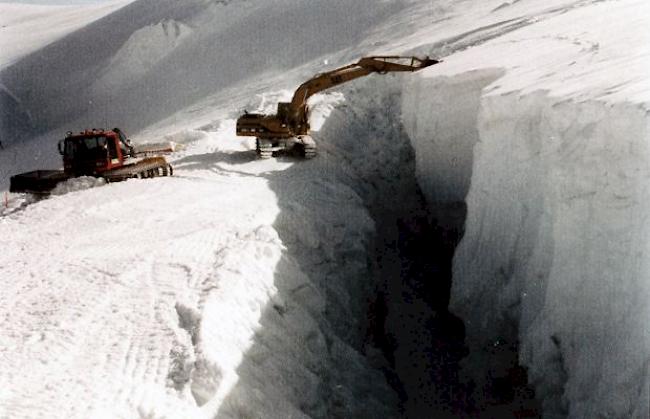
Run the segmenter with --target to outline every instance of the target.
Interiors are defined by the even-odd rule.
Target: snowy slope
[[[349,187],[327,184],[307,175],[303,185],[291,162],[256,162],[250,140],[240,141],[233,137],[234,121],[225,117],[238,112],[243,97],[253,106],[271,106],[277,95],[259,104],[254,87],[237,97],[222,95],[218,109],[210,109],[209,127],[199,118],[164,124],[136,138],[155,141],[161,131],[188,145],[186,151],[172,156],[178,175],[148,183],[128,182],[64,194],[30,205],[20,197],[13,198],[0,223],[9,251],[3,255],[3,281],[10,281],[3,296],[2,322],[12,325],[3,336],[1,382],[13,383],[0,395],[0,417],[208,417],[238,417],[266,412],[271,417],[395,417],[397,401],[381,373],[359,351],[361,311],[370,287],[368,269],[363,256],[374,228],[365,208]],[[124,68],[142,69],[156,63],[130,66],[143,39],[157,36],[155,27],[123,36],[125,46],[106,59]],[[4,166],[22,170],[45,162],[16,159],[16,154],[53,143],[47,135],[24,144],[10,144]],[[99,80],[97,85],[116,82],[112,77]],[[75,190],[84,179],[61,189]],[[280,215],[277,195],[285,197]],[[21,374],[21,365],[29,365],[30,374]],[[329,218],[317,211],[330,207]],[[59,54],[52,53],[49,59],[55,65]],[[309,165],[297,169],[309,174]],[[140,110],[147,98],[138,99]],[[34,234],[43,240],[33,243]]]
[[[52,45],[69,34],[73,34],[79,29],[91,24],[131,2],[133,0],[118,0],[97,4],[60,6],[47,4],[37,5],[6,2],[0,3],[0,71],[11,66],[30,54],[47,46]],[[7,80],[0,76],[0,141],[5,148],[14,142],[27,139],[34,134],[33,125],[40,112],[23,106],[22,99],[12,92],[18,83],[13,80]],[[5,160],[0,165],[0,178],[4,178],[14,171],[14,166],[10,164]],[[70,55],[66,53],[56,58],[70,67]],[[46,81],[51,74],[49,65],[45,64],[41,76]]]
[[[1,211],[0,294],[0,383],[0,417],[398,417],[398,397],[385,376],[387,360],[364,338],[366,305],[378,285],[371,252],[382,234],[396,226],[381,224],[377,214],[415,211],[413,169],[437,222],[458,218],[459,203],[468,202],[465,236],[455,255],[451,309],[464,319],[471,354],[465,361],[465,380],[476,382],[478,394],[512,366],[517,351],[548,417],[647,417],[650,347],[645,216],[648,124],[648,7],[641,1],[404,1],[386,2],[341,0],[317,3],[297,0],[205,1],[139,0],[8,67],[0,76],[12,105],[0,126],[6,148],[0,151],[0,188],[7,188],[10,173],[58,165],[55,141],[65,130],[99,125],[122,126],[141,143],[165,138],[186,144],[186,149],[171,156],[177,176],[147,181],[135,180],[83,190],[89,179],[74,180],[49,199],[35,203],[15,194]],[[244,109],[269,111],[307,76],[372,53],[444,55],[444,63],[414,75],[376,76],[315,98],[312,119],[322,154],[313,161],[255,161],[252,140],[234,137],[234,118]],[[396,367],[417,378],[408,384],[407,412],[438,412],[421,364],[431,354],[422,348],[423,301],[393,306],[386,325],[410,337],[396,349]]]
[[[0,228],[7,245],[0,277],[8,281],[2,296],[2,321],[10,326],[3,335],[2,382],[13,383],[2,396],[2,417],[211,417],[218,412],[225,417],[272,412],[270,417],[343,416],[387,415],[396,404],[380,372],[369,368],[365,359],[341,339],[356,329],[352,315],[339,322],[344,334],[332,333],[324,313],[331,304],[322,285],[329,283],[338,298],[357,299],[331,272],[302,272],[302,257],[317,257],[306,266],[329,266],[347,278],[363,278],[366,265],[355,260],[341,261],[338,254],[362,254],[373,225],[355,196],[344,189],[330,191],[329,205],[321,195],[311,197],[308,189],[296,188],[282,172],[291,168],[289,163],[255,161],[248,140],[241,144],[231,136],[231,122],[214,134],[206,135],[176,159],[177,177],[149,182],[130,181],[57,196],[2,218]],[[293,195],[296,216],[306,216],[314,198],[319,207],[336,206],[329,217],[332,221],[353,220],[350,225],[334,224],[334,230],[315,232],[307,221],[298,236],[292,230],[303,223],[299,218],[284,221],[269,183],[292,185],[276,193]],[[338,372],[331,366],[345,361],[347,370]],[[21,374],[23,365],[29,365],[30,374]],[[294,252],[296,246],[303,248],[306,255]],[[356,382],[368,382],[364,390]],[[56,404],[57,414],[49,412]]]
[[[31,126],[39,131],[56,128],[63,124],[90,124],[96,121],[118,121],[127,132],[132,132],[184,108],[209,94],[244,81],[243,87],[258,75],[283,72],[325,54],[339,51],[357,43],[366,30],[389,16],[400,3],[342,0],[313,4],[302,0],[242,1],[234,2],[191,0],[180,3],[172,0],[141,0],[131,4],[84,30],[79,31],[46,49],[40,54],[11,67],[0,74],[0,80],[25,108],[38,107],[39,113],[32,113]],[[330,34],[326,37],[317,36],[321,25],[326,25]],[[304,36],[302,28],[309,26],[312,34]],[[289,25],[285,22],[301,22],[297,25]]]
[[[123,6],[132,0],[123,0],[99,4],[58,6],[50,5],[34,5],[6,2],[0,3],[0,69],[5,67],[18,60],[22,57],[45,46],[70,33],[110,13]]]

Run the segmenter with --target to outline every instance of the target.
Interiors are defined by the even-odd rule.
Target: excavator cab
[[[290,108],[291,104],[286,102],[279,102],[277,106],[277,118],[281,121],[286,124],[288,122],[290,113]]]

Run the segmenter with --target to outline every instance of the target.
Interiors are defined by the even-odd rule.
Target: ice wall
[[[650,62],[650,55],[646,47],[650,35],[638,20],[650,13],[644,3],[632,2],[593,5],[526,28],[448,58],[447,65],[432,69],[406,85],[403,107],[405,125],[417,154],[419,181],[434,211],[466,196],[467,214],[464,237],[454,257],[451,310],[464,319],[471,353],[464,370],[481,389],[495,385],[496,378],[510,375],[518,360],[508,354],[519,352],[518,362],[528,369],[528,379],[542,403],[545,417],[624,417],[647,418],[650,399],[650,309],[646,306],[650,293],[648,254],[650,247],[648,219],[650,162],[648,146],[650,122],[647,78],[641,75]]]
[[[579,417],[642,417],[647,414],[650,335],[647,323],[650,313],[645,303],[650,295],[650,284],[647,280],[648,227],[644,215],[648,209],[648,120],[645,111],[632,105],[607,106],[601,103],[557,103],[557,99],[539,93],[521,97],[515,94],[484,99],[479,125],[481,141],[477,146],[471,190],[467,198],[468,214],[465,237],[455,256],[453,309],[463,314],[469,334],[478,346],[492,346],[495,353],[500,346],[520,340],[520,361],[529,368],[529,378],[544,401],[546,413]]]
[[[459,204],[463,203],[469,189],[473,158],[473,147],[479,139],[477,123],[479,105],[482,89],[501,75],[503,70],[496,68],[471,71],[454,77],[445,76],[407,83],[403,97],[403,122],[408,135],[416,151],[416,172],[419,184],[427,194],[430,211],[440,224],[451,227],[463,222],[462,215],[459,211]]]

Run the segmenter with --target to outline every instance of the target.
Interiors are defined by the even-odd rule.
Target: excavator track
[[[272,142],[269,140],[257,138],[256,141],[256,151],[258,155],[261,159],[267,159],[272,157],[273,150],[272,147]]]
[[[310,159],[315,157],[317,152],[317,147],[315,142],[311,136],[308,135],[298,136],[299,141],[302,145],[302,149],[301,152],[302,156],[306,159]]]

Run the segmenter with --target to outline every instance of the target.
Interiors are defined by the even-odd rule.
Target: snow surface
[[[0,319],[0,384],[0,417],[397,417],[397,397],[382,372],[386,365],[378,349],[363,341],[365,306],[376,286],[369,254],[384,226],[377,224],[376,213],[406,207],[411,163],[434,218],[458,218],[458,204],[467,201],[466,233],[455,255],[451,310],[464,319],[470,351],[463,374],[481,389],[511,368],[514,347],[547,417],[648,417],[650,352],[647,212],[648,130],[650,7],[640,0],[600,1],[353,1],[309,2],[296,0],[204,1],[138,0],[2,70],[0,188],[7,188],[10,173],[59,165],[55,142],[67,129],[120,125],[140,143],[172,141],[186,146],[171,156],[175,177],[132,181],[89,188],[88,179],[69,181],[50,198],[36,202],[20,195],[9,195],[0,216]],[[254,160],[253,140],[234,137],[234,120],[243,109],[269,111],[306,77],[373,53],[444,55],[444,63],[413,75],[377,76],[314,98],[312,117],[321,153],[316,160],[300,162],[288,157],[265,161]],[[412,329],[422,302],[416,301],[389,313],[386,327]],[[402,369],[420,378],[417,345],[423,338],[416,337],[397,350]],[[426,407],[426,386],[413,386],[411,403]],[[404,142],[409,138],[415,151],[414,162]]]
[[[353,256],[343,261],[339,255],[360,255],[374,227],[357,197],[346,189],[331,190],[325,183],[313,189],[327,188],[331,196],[313,195],[301,180],[282,192],[294,196],[283,217],[270,184],[284,184],[297,175],[282,174],[293,165],[281,162],[256,162],[249,141],[232,138],[233,120],[220,131],[206,136],[176,157],[177,176],[144,182],[128,181],[50,198],[1,218],[0,227],[7,249],[2,256],[0,277],[16,279],[7,284],[1,297],[3,323],[10,326],[3,334],[2,381],[12,384],[3,396],[4,417],[211,417],[218,412],[226,418],[271,411],[273,417],[329,416],[338,411],[344,416],[389,415],[396,403],[380,372],[367,367],[367,361],[327,327],[325,312],[333,304],[325,291],[345,300],[356,299],[342,278],[363,278],[366,265]],[[315,226],[303,219],[313,205],[330,208],[328,222]],[[342,335],[354,334],[354,308],[340,308]],[[324,272],[303,272],[297,247],[316,259],[309,265],[332,266]],[[349,367],[337,372],[331,365],[346,363]],[[30,374],[23,374],[23,365],[29,365]],[[36,220],[48,219],[46,227]],[[339,220],[353,221],[349,227]],[[360,388],[356,380],[368,383]]]
[[[0,69],[17,61],[22,57],[41,48],[74,31],[112,12],[133,0],[120,0],[101,4],[79,5],[32,5],[8,2],[0,2]]]

